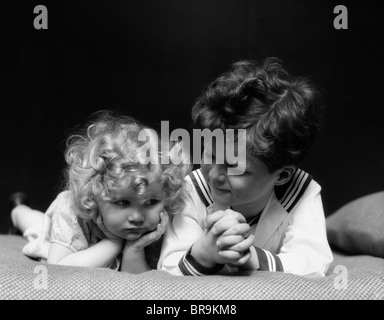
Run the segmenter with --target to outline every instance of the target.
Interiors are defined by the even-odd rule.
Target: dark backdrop
[[[322,186],[325,211],[327,215],[354,198],[383,189],[384,163],[382,112],[383,75],[383,25],[382,12],[373,1],[309,1],[289,0],[275,1],[205,0],[137,1],[67,2],[29,1],[29,5],[16,1],[0,4],[1,49],[0,92],[1,119],[0,194],[1,233],[8,228],[8,197],[13,191],[22,190],[30,196],[32,206],[44,211],[61,188],[64,142],[69,129],[84,122],[89,114],[100,109],[119,109],[155,126],[162,120],[169,120],[172,128],[190,128],[190,109],[203,87],[227,68],[231,62],[240,59],[260,59],[270,56],[280,57],[292,73],[311,77],[321,89],[326,110],[323,128],[314,147],[302,165]],[[348,30],[337,30],[333,27],[334,7],[343,3],[348,9]],[[40,3],[48,7],[48,30],[35,30],[33,8]]]

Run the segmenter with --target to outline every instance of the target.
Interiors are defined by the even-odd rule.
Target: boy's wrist
[[[243,265],[238,266],[239,270],[259,270],[260,268],[260,266],[257,253],[255,247],[253,246],[250,247],[251,256],[249,260]]]
[[[224,266],[224,264],[214,264],[214,265],[210,267],[204,266],[197,261],[191,254],[191,253],[193,246],[187,251],[187,252],[183,258],[179,263],[179,267],[181,271],[184,275],[208,275],[215,274],[221,270]]]
[[[194,243],[194,244],[189,251],[189,253],[198,263],[204,267],[209,268],[213,268],[216,264],[216,262],[212,259],[212,255],[207,254],[207,252],[202,245],[201,242],[198,241]]]

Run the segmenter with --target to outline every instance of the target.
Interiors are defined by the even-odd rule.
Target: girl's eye
[[[129,201],[125,200],[121,200],[113,202],[115,205],[122,207],[127,207],[129,205]]]
[[[150,199],[148,200],[145,202],[144,202],[143,206],[150,207],[155,205],[159,203],[161,201],[157,199]]]

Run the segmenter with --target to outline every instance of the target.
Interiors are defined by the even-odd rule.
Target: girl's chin
[[[129,232],[128,231],[120,235],[120,237],[126,239],[124,240],[133,241],[137,240],[144,235],[154,231],[155,229],[156,231],[156,227],[152,230],[147,231],[149,230],[147,228],[132,232],[133,231]]]
[[[134,234],[129,234],[124,236],[124,239],[130,241],[134,241],[139,239],[143,234],[141,233],[136,233]]]

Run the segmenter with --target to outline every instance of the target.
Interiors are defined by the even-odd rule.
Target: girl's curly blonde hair
[[[185,183],[184,178],[191,169],[191,165],[187,165],[185,160],[176,165],[172,159],[172,143],[168,150],[160,152],[161,148],[157,133],[152,129],[127,116],[117,114],[110,111],[99,111],[91,116],[90,121],[80,133],[68,137],[65,155],[67,166],[65,173],[66,177],[66,189],[70,191],[80,216],[85,219],[96,219],[98,212],[95,196],[100,196],[106,200],[111,200],[113,196],[113,191],[131,186],[139,198],[145,199],[147,186],[155,181],[161,184],[164,190],[165,210],[172,215],[182,208],[185,192]],[[139,134],[150,138],[145,141],[140,141]],[[147,163],[143,163],[143,159],[148,157],[149,151],[151,160]]]

